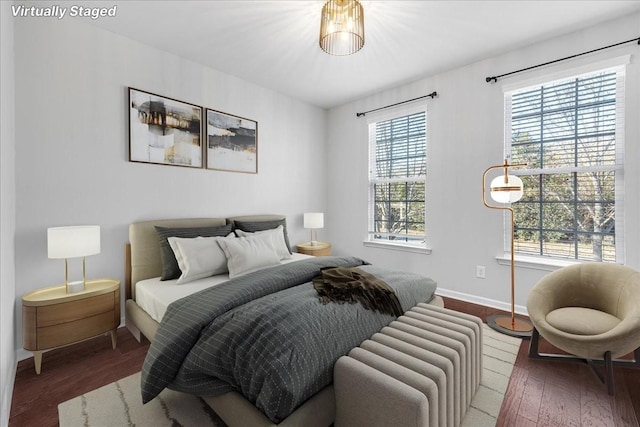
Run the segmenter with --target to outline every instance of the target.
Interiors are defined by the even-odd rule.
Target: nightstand
[[[299,253],[316,256],[331,256],[331,245],[326,242],[318,242],[314,247],[309,242],[305,243],[296,245],[297,252]]]
[[[109,332],[111,336],[112,346],[115,350],[117,343],[117,329],[120,323],[120,281],[111,279],[87,281],[84,291],[73,293],[67,293],[64,285],[45,288],[34,291],[23,296],[22,300],[23,312],[23,347],[34,353],[35,373],[40,374],[43,351],[71,344]]]

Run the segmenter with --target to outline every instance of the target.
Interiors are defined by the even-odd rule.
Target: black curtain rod
[[[436,91],[435,91],[431,93],[430,94],[411,99],[382,107],[374,109],[364,112],[356,113],[357,117],[361,117],[367,115],[365,114],[388,108],[407,103],[417,100],[422,99],[427,97],[434,98],[438,95]]]
[[[525,71],[544,66],[569,59],[595,52],[628,43],[635,41],[640,45],[640,38],[635,38],[626,41],[614,44],[596,49],[563,58],[551,61],[541,64],[525,68],[515,71],[496,76],[490,77],[486,77],[485,80],[487,83],[496,82],[500,78]]]

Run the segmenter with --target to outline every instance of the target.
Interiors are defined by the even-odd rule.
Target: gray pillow
[[[213,227],[172,228],[155,226],[159,239],[162,268],[162,273],[161,280],[177,279],[181,275],[181,271],[179,267],[173,251],[167,239],[171,237],[194,238],[199,236],[204,237],[226,236],[232,232],[232,225],[228,224],[223,226]]]
[[[284,237],[287,249],[291,255],[291,245],[290,245],[287,232],[286,219],[281,220],[263,221],[244,221],[234,220],[235,228],[239,229],[246,232],[252,232],[268,230],[277,228],[279,225],[283,225],[283,229]]]

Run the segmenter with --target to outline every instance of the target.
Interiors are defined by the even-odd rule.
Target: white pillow
[[[275,249],[281,260],[284,259],[291,259],[291,253],[287,247],[286,242],[284,236],[284,228],[281,224],[276,228],[272,229],[253,232],[247,232],[242,230],[236,229],[235,231],[238,237],[248,237],[253,235],[264,234],[270,235],[272,240],[272,245]]]
[[[267,234],[257,234],[245,237],[239,237],[235,239],[223,239],[218,241],[219,245],[222,249],[227,259],[227,265],[229,272],[229,277],[232,278],[247,274],[269,266],[280,264],[280,257],[273,247],[271,235]]]
[[[227,260],[225,255],[218,243],[219,240],[230,239],[235,239],[232,234],[226,237],[200,237],[190,238],[168,237],[168,242],[174,253],[179,267],[182,273],[176,283],[181,284],[187,283],[202,278],[224,273],[227,273]]]

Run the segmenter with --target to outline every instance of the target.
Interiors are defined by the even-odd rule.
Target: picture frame
[[[211,109],[206,109],[206,141],[205,148],[207,169],[258,174],[258,125],[257,121],[234,115]]]
[[[128,91],[129,121],[129,161],[137,162],[196,168],[202,168],[204,164],[203,157],[203,147],[202,128],[203,108],[199,106],[160,95],[129,87]]]

